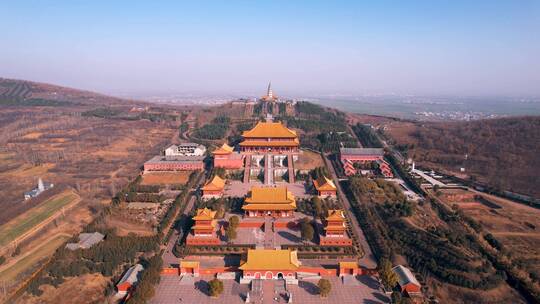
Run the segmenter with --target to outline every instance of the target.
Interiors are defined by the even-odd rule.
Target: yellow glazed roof
[[[193,218],[193,220],[213,220],[215,216],[216,212],[217,211],[212,211],[212,210],[208,208],[203,208],[205,209],[197,209],[196,214]]]
[[[280,122],[258,122],[256,126],[250,130],[243,132],[242,137],[258,137],[265,138],[263,137],[285,138],[296,138],[297,136],[296,132],[287,128]]]
[[[234,148],[230,146],[226,143],[225,142],[222,146],[214,151],[213,154],[229,154],[233,152]]]
[[[336,190],[336,187],[333,181],[329,179],[325,176],[322,176],[318,179],[314,181],[314,185],[317,190],[322,191]]]
[[[245,200],[246,203],[255,204],[261,204],[276,203],[287,204],[294,203],[295,201],[294,195],[283,186],[279,187],[258,187],[256,186],[251,188],[251,196],[247,197]]]
[[[225,180],[224,180],[217,175],[215,175],[210,181],[205,184],[202,188],[203,191],[210,191],[215,190],[213,191],[219,190],[223,190],[225,185]]]
[[[339,262],[339,267],[342,268],[351,268],[355,269],[359,268],[358,263],[356,262]]]
[[[249,249],[246,262],[239,267],[242,270],[297,270],[301,265],[300,260],[298,262],[297,251],[287,250],[261,249]]]
[[[180,261],[180,267],[183,268],[198,268],[199,266],[199,262],[197,261]]]
[[[331,209],[329,211],[328,209],[328,214],[326,219],[329,220],[337,220],[344,221],[344,215],[342,210],[336,209],[335,210]]]
[[[295,140],[285,141],[272,141],[254,140],[244,141],[240,143],[240,146],[271,146],[269,147],[276,146],[280,146],[291,147],[299,146],[299,142],[297,138],[293,139]]]
[[[292,203],[288,204],[247,204],[242,207],[243,210],[294,210],[296,209],[296,205],[295,203]]]

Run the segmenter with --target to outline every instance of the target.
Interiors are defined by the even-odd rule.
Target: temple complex
[[[196,214],[193,219],[195,223],[192,228],[193,233],[188,236],[186,241],[188,245],[219,245],[219,240],[216,235],[215,231],[216,227],[216,223],[215,219],[216,211],[211,211],[213,210],[206,208],[201,209],[197,209]]]
[[[333,181],[325,176],[320,176],[319,179],[313,181],[315,189],[316,189],[319,197],[336,197],[337,189]]]
[[[251,153],[297,153],[299,148],[299,141],[296,132],[287,128],[280,122],[258,122],[256,126],[250,130],[243,132],[242,136],[244,140],[240,144],[241,151]]]
[[[222,196],[224,191],[225,184],[225,180],[220,177],[216,175],[202,187],[202,194],[203,198],[216,198]]]
[[[352,244],[352,240],[348,238],[346,230],[346,223],[344,214],[343,210],[329,210],[326,218],[325,219],[325,236],[321,237],[320,244],[323,246],[348,246]]]
[[[278,187],[252,187],[251,191],[251,195],[246,198],[244,206],[241,208],[244,210],[247,217],[262,217],[266,216],[279,217],[290,217],[294,216],[294,212],[296,209],[296,203],[294,195],[284,186]]]

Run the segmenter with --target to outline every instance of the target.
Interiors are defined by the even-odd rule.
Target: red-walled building
[[[352,240],[348,237],[346,229],[346,223],[345,216],[342,210],[328,210],[328,214],[325,220],[324,225],[325,235],[320,237],[320,246],[348,246],[352,245]]]
[[[138,275],[140,271],[144,270],[144,267],[140,264],[136,264],[128,269],[117,284],[116,286],[119,295],[123,296],[133,292],[138,281]]]
[[[244,165],[244,155],[236,152],[235,153],[233,148],[225,143],[221,147],[212,152],[214,159],[214,167],[229,169],[241,169]]]
[[[402,292],[406,292],[409,294],[417,294],[421,292],[421,284],[417,280],[412,272],[408,268],[401,265],[398,265],[391,269],[396,274],[398,278],[398,284]]]
[[[242,272],[241,283],[249,283],[251,280],[256,279],[268,280],[275,279],[296,280],[296,273],[301,265],[301,264],[297,256],[297,251],[293,251],[289,249],[285,250],[273,249],[248,249],[247,259],[239,268]]]
[[[333,181],[325,176],[322,176],[318,179],[313,181],[315,189],[316,189],[319,197],[335,197],[337,192],[337,189]]]
[[[266,153],[270,152],[275,153],[297,153],[299,148],[299,141],[296,132],[287,128],[280,122],[259,122],[253,129],[243,132],[242,136],[244,139],[240,144],[241,151],[247,153]]]
[[[196,222],[192,228],[192,234],[188,235],[186,242],[189,245],[219,245],[220,242],[217,236],[215,231],[216,227],[216,222],[214,219],[216,213],[217,212],[207,208],[202,209],[197,209],[196,214],[192,219]]]
[[[214,177],[201,188],[203,198],[215,198],[220,197],[223,195],[225,184],[225,180],[224,180],[217,175],[214,176]]]
[[[204,156],[194,156],[174,157],[160,156],[156,156],[144,163],[144,172],[157,171],[187,171],[200,170],[204,169]]]

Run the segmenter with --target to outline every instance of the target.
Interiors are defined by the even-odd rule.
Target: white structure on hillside
[[[195,143],[181,143],[183,144],[176,145],[172,145],[165,149],[165,156],[203,156],[206,152],[206,147],[202,145]]]
[[[49,189],[54,187],[54,184],[50,183],[44,183],[41,178],[39,178],[37,188],[27,192],[25,192],[24,196],[25,200],[27,200],[36,197],[42,193],[43,192]]]

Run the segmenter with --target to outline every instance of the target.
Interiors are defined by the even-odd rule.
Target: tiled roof
[[[351,268],[355,269],[359,268],[358,263],[356,262],[339,262],[339,267],[342,268]]]
[[[355,155],[372,155],[383,156],[384,154],[384,149],[380,148],[340,148],[340,154]]]
[[[338,209],[329,209],[328,212],[328,214],[326,218],[328,220],[344,220],[345,218],[342,210]]]
[[[250,140],[248,141],[244,141],[239,144],[241,146],[268,146],[272,147],[277,146],[292,147],[299,146],[299,142],[297,138],[293,140],[287,141],[265,141],[261,140],[255,141]]]
[[[258,122],[256,126],[250,130],[243,132],[242,137],[258,137],[265,138],[263,137],[285,138],[296,138],[297,136],[296,132],[287,128],[280,122]]]
[[[216,212],[217,211],[212,211],[212,210],[208,208],[205,208],[201,209],[197,209],[196,214],[193,218],[193,220],[213,220],[215,216]]]
[[[205,184],[202,188],[203,191],[220,191],[224,189],[225,184],[225,180],[224,180],[217,175],[215,175],[210,181]]]
[[[290,203],[295,201],[294,195],[283,186],[277,187],[259,187],[255,186],[251,188],[251,195],[245,199],[245,202],[254,204],[261,203]]]
[[[136,264],[128,269],[124,275],[118,283],[118,285],[127,282],[133,285],[135,283],[139,280],[138,279],[137,277],[139,272],[143,270],[145,268],[140,264]]]
[[[261,249],[248,249],[247,261],[239,267],[242,270],[297,270],[301,265],[297,257],[297,251],[287,250]]]
[[[410,283],[418,286],[422,286],[420,284],[412,273],[408,268],[401,265],[398,265],[393,268],[392,269],[393,273],[394,271],[398,277],[399,284],[400,286],[404,286]]]
[[[322,191],[334,191],[337,189],[333,181],[325,176],[322,176],[318,178],[320,179],[314,180],[314,185],[317,190]]]
[[[228,154],[232,153],[234,149],[226,143],[225,142],[222,146],[214,151],[213,154]]]

